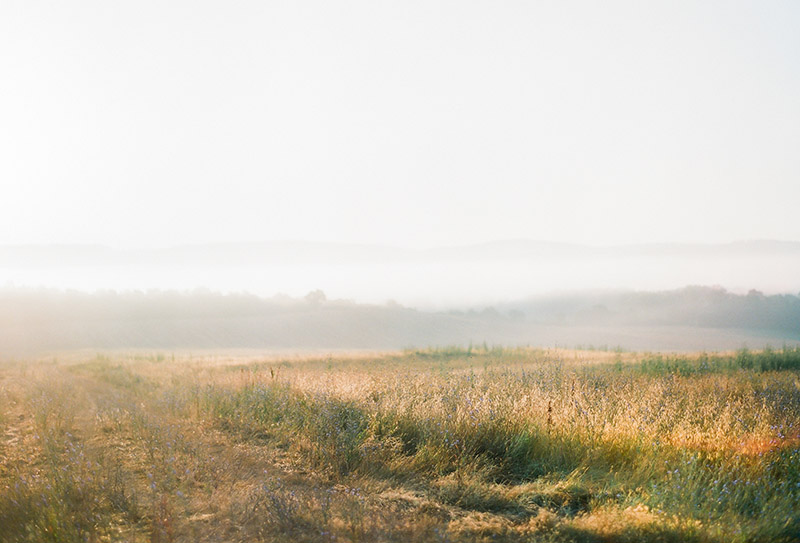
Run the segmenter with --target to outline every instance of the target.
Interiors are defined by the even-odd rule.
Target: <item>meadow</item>
[[[727,542],[800,540],[800,348],[683,355],[623,352],[619,350],[507,349],[483,346],[384,353],[264,356],[250,354],[84,353],[0,363],[0,542],[346,541],[515,541],[570,542],[664,541]]]

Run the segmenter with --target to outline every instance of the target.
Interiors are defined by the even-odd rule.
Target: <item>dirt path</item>
[[[197,541],[284,541],[288,536],[297,541],[396,541],[434,537],[445,532],[453,512],[416,492],[374,479],[357,477],[333,482],[330,478],[304,466],[302,458],[293,455],[280,444],[263,437],[257,438],[232,435],[190,411],[186,405],[175,405],[167,389],[111,383],[104,373],[75,368],[61,375],[59,381],[81,407],[76,410],[69,429],[70,440],[81,443],[87,457],[92,459],[109,482],[105,487],[116,510],[109,518],[105,533],[109,540],[138,542]]]

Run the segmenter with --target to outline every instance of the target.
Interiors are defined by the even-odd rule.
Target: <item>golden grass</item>
[[[476,541],[791,541],[800,536],[800,381],[796,370],[758,372],[747,370],[654,374],[639,361],[651,355],[548,349],[446,349],[397,353],[273,354],[71,353],[62,357],[0,364],[0,541]],[[704,361],[699,353],[679,362],[690,365]]]

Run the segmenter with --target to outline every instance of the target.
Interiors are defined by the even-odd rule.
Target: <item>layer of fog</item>
[[[800,343],[800,295],[765,295],[756,291],[740,296],[718,288],[691,287],[672,291],[583,293],[530,299],[480,310],[425,312],[394,304],[372,305],[329,299],[319,290],[299,299],[285,296],[262,298],[246,294],[223,294],[202,290],[186,293],[170,291],[85,293],[52,289],[0,288],[0,359],[80,349],[225,349],[254,348],[272,350],[344,349],[390,350],[431,346],[480,344],[579,347],[596,346],[641,350],[728,350],[737,348],[791,345]]]
[[[428,310],[479,307],[560,291],[611,289],[656,290],[674,289],[689,285],[720,286],[734,293],[745,293],[754,288],[768,294],[800,292],[800,243],[757,242],[721,245],[649,245],[605,248],[520,241],[421,251],[387,247],[300,243],[234,244],[187,246],[161,250],[117,251],[102,247],[56,246],[0,247],[0,286],[46,287],[94,292],[100,290],[131,291],[156,289],[186,291],[203,288],[224,293],[246,292],[267,298],[281,293],[298,298],[313,290],[322,289],[331,298],[380,305],[391,299],[405,306]]]

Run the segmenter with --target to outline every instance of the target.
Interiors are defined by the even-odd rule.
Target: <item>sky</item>
[[[74,1],[4,0],[0,5],[0,244],[96,243],[123,248],[233,241],[304,240],[431,247],[521,238],[602,245],[660,242],[723,242],[747,239],[800,240],[800,31],[800,3],[793,1],[548,2],[542,1],[255,1]]]

